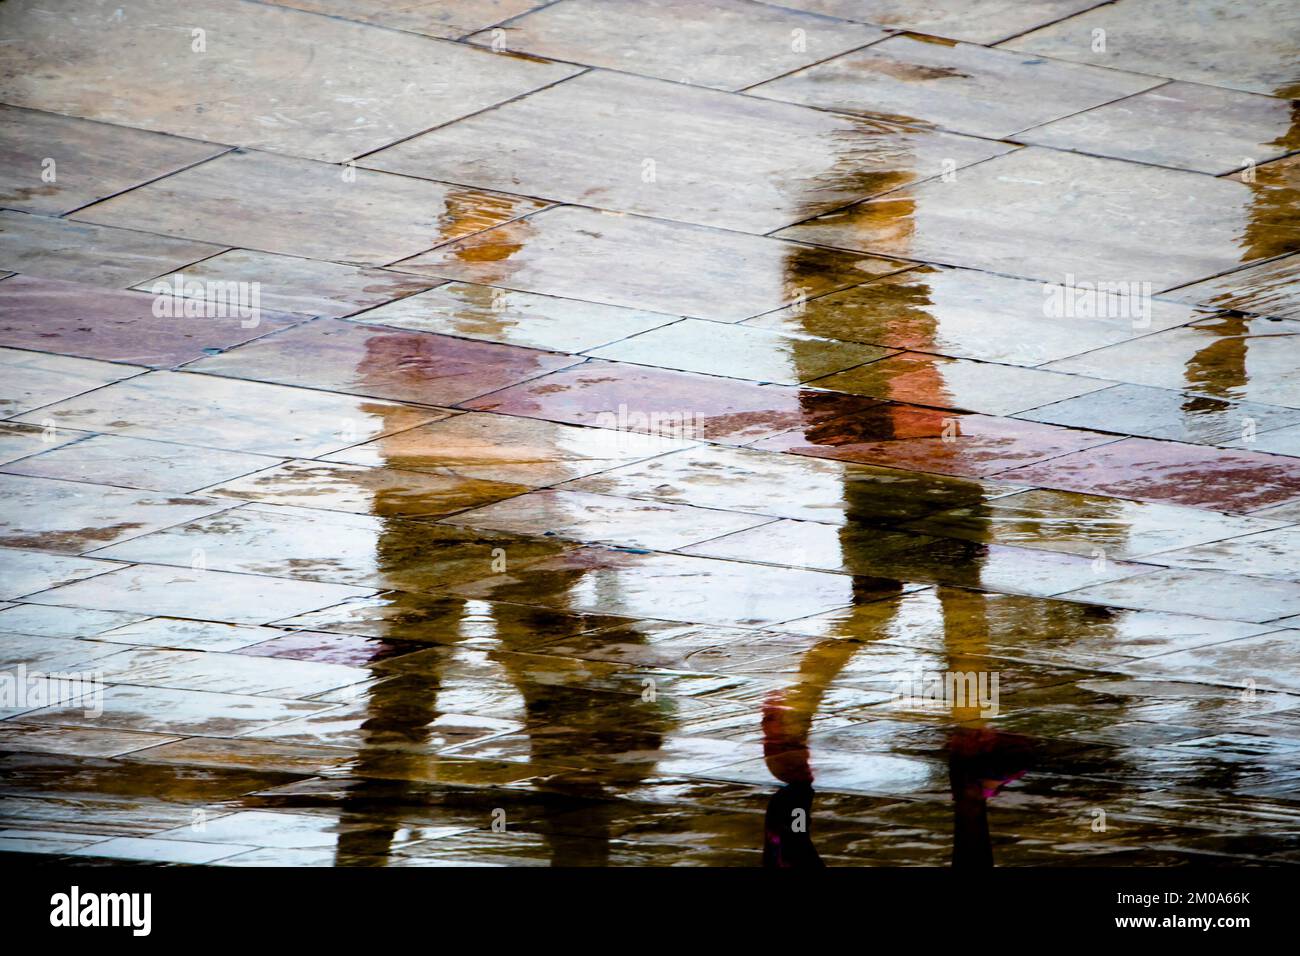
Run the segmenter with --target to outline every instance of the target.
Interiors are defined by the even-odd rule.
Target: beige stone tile
[[[0,388],[0,415],[15,416],[101,387],[146,371],[141,367],[101,362],[32,351],[0,348],[0,367],[4,380]]]
[[[14,271],[44,278],[83,282],[110,288],[125,288],[222,251],[223,246],[101,225],[0,210],[0,265]]]
[[[226,509],[231,503],[211,498],[162,495],[95,484],[0,474],[0,487],[8,506],[0,519],[0,543],[7,547],[75,553],[89,551],[148,531]]]
[[[1300,124],[1296,124],[1294,105],[1288,100],[1191,83],[1176,82],[1030,129],[1013,136],[1014,141],[1219,175],[1263,162],[1300,148]]]
[[[757,8],[740,0],[567,0],[544,6],[498,29],[476,34],[469,41],[567,61],[726,90],[737,90],[885,37],[886,32],[862,24],[803,14],[787,8],[763,5]]]
[[[469,478],[354,465],[297,460],[207,489],[210,494],[285,505],[390,517],[401,516],[442,516],[519,494],[529,490],[520,485]]]
[[[225,147],[124,127],[76,119],[52,113],[0,105],[0,204],[10,209],[46,215],[62,215],[87,204],[219,154]]]
[[[721,535],[766,523],[769,519],[729,512],[581,492],[552,490],[534,492],[444,519],[444,523],[530,535],[550,534],[585,542],[601,542],[659,550],[671,550]]]
[[[1122,297],[1105,295],[1091,315],[1052,315],[1047,308],[1044,284],[964,269],[918,267],[747,320],[742,324],[756,327],[1012,365],[1034,366],[1204,318],[1209,312],[1159,299],[1150,301],[1147,315],[1124,314]]]
[[[559,208],[494,229],[398,264],[400,270],[618,306],[732,322],[904,268],[902,264],[887,260],[695,226],[574,208]],[[673,275],[671,284],[661,279]]]
[[[4,466],[3,470],[10,474],[103,484],[152,491],[187,494],[201,488],[279,464],[284,459],[110,435],[97,435]]]
[[[1161,79],[1003,51],[975,45],[896,35],[863,50],[839,56],[750,90],[754,95],[820,108],[1000,139],[1026,128],[1090,109],[1160,84]]]
[[[131,437],[208,446],[225,450],[282,456],[326,454],[384,434],[445,417],[446,413],[369,399],[186,373],[156,372],[97,391],[92,395],[59,403],[31,416],[34,422],[52,421],[58,428],[79,426]],[[271,420],[263,412],[272,407],[280,416]]]
[[[991,43],[1073,15],[1094,5],[1096,0],[962,0],[823,0],[787,0],[784,5],[803,10],[864,21],[892,29],[910,30],[920,33],[977,43]]]
[[[1136,283],[1131,289],[1141,295],[1143,281],[1155,292],[1229,269],[1247,260],[1300,249],[1300,231],[1284,208],[1254,205],[1252,190],[1244,184],[1195,174],[1030,147],[959,172],[952,181],[932,181],[908,187],[782,231],[781,237],[877,254],[973,268],[1065,285],[1083,282]],[[1249,223],[1253,235],[1242,236]]]
[[[879,347],[805,337],[693,319],[687,319],[591,351],[592,356],[618,361],[747,380],[794,385],[887,356],[890,352]]]
[[[1299,22],[1295,7],[1284,0],[1264,0],[1244,7],[1229,0],[1122,0],[1114,4],[1102,4],[1079,15],[1046,26],[1004,44],[1009,48],[1064,59],[1248,91],[1286,96],[1300,81],[1300,73],[1289,40]],[[1098,50],[1094,40],[1096,29],[1106,31],[1106,43]]]
[[[676,321],[677,316],[473,284],[454,282],[349,317],[353,321],[552,351],[577,353]]]
[[[926,406],[965,409],[988,414],[1005,415],[1108,388],[1110,383],[1098,379],[913,352],[906,352],[819,379],[811,383],[817,387]]]
[[[570,75],[572,67],[493,57],[466,46],[267,5],[232,6],[219,0],[196,0],[181,7],[164,0],[126,0],[111,9],[87,8],[71,0],[18,0],[0,10],[0,33],[23,41],[9,45],[0,59],[0,98],[10,104],[139,128],[339,162]],[[146,67],[158,56],[166,57],[166,68]],[[57,32],[47,28],[50,17],[62,24]]]
[[[765,100],[602,71],[594,71],[497,108],[407,140],[362,160],[364,166],[426,178],[752,233],[762,233],[913,181],[941,175],[950,164],[962,167],[1009,151],[1009,145],[892,125]]]
[[[330,262],[236,249],[192,265],[181,272],[163,276],[136,287],[140,291],[153,292],[159,286],[207,302],[228,301],[229,288],[225,283],[248,283],[257,289],[259,305],[274,311],[314,316],[339,316],[370,308],[426,290],[438,282],[403,274]]]
[[[330,461],[473,478],[539,487],[585,476],[689,447],[690,442],[668,437],[608,429],[584,427],[498,415],[467,413],[394,434],[326,456]]]
[[[29,603],[92,608],[179,617],[192,617],[229,623],[261,624],[373,593],[371,589],[223,572],[150,566],[121,569],[81,581],[28,596]]]
[[[76,212],[77,220],[141,230],[265,252],[373,266],[383,265],[542,208],[544,204],[533,200],[299,159],[240,150]],[[174,271],[177,261],[152,272],[155,276]],[[220,251],[219,246],[190,257],[189,262]],[[154,244],[169,241],[153,237]],[[125,284],[143,281],[143,275]]]

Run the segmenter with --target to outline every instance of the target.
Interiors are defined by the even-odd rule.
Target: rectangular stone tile
[[[0,830],[0,851],[7,853],[32,853],[61,855],[105,839],[102,835],[78,834],[32,830]]]
[[[253,319],[155,315],[153,297],[133,292],[111,291],[91,285],[14,275],[0,284],[0,344],[86,358],[156,366],[173,366],[231,346],[293,323],[294,319],[268,312]]]
[[[0,491],[6,502],[6,509],[0,516],[0,544],[8,547],[74,553],[89,551],[130,537],[229,508],[231,503],[211,498],[158,495],[101,485],[13,475],[0,475]]]
[[[939,761],[887,755],[873,755],[867,760],[860,755],[828,752],[818,755],[816,762],[818,791],[841,791],[893,795],[909,795],[921,792],[941,790],[947,786],[947,769]],[[775,781],[764,757],[712,769],[705,773],[709,778],[772,785]]]
[[[648,433],[679,439],[745,443],[806,423],[808,427],[854,413],[864,414],[880,402],[868,398],[823,391],[772,386],[596,360],[464,403],[462,407],[501,414]]]
[[[261,811],[240,811],[211,820],[201,833],[196,834],[191,838],[212,844],[241,841],[253,846],[289,849],[298,848],[333,847],[350,832],[363,831],[368,827],[363,823],[345,823],[333,814],[301,814]],[[466,827],[417,827],[403,837],[397,837],[397,842],[413,842],[420,839],[434,839],[465,831]],[[183,827],[175,832],[176,839],[184,839],[188,834]],[[170,838],[170,834],[159,834],[159,842]],[[376,820],[375,827],[382,825]]]
[[[121,565],[116,563],[72,556],[0,547],[0,599],[13,599],[99,574],[119,569]]]
[[[945,474],[973,477],[988,476],[1021,465],[1050,459],[1116,440],[1113,436],[994,417],[900,405],[886,404],[819,425],[811,425],[752,443],[755,448]],[[1013,474],[1009,481],[1030,483]]]
[[[394,434],[326,456],[331,461],[501,482],[538,487],[578,478],[689,447],[692,442],[636,432],[573,426],[538,420],[470,412]]]
[[[701,700],[705,695],[746,686],[742,679],[705,673],[678,673],[642,670],[586,660],[576,660],[538,652],[449,651],[445,648],[430,648],[418,654],[404,656],[376,665],[376,671],[411,676],[424,676],[449,686],[501,679],[499,667],[504,667],[511,684],[522,689],[530,714],[541,710],[549,724],[558,713],[571,718],[581,730],[598,735],[611,717],[636,722],[638,715],[657,720],[658,702],[641,700],[646,678],[653,678],[659,695],[686,702],[692,711],[711,709],[714,699]],[[573,692],[599,697],[587,713],[572,713],[569,699]],[[554,720],[564,734],[574,729]],[[565,765],[563,756],[555,762]],[[641,708],[642,703],[655,706]]]
[[[1281,156],[1300,146],[1300,131],[1295,131],[1291,101],[1191,83],[1173,82],[1105,106],[1100,106],[1026,130],[1012,137],[1019,142],[1219,175]]]
[[[212,863],[225,857],[251,850],[253,847],[233,844],[213,844],[190,841],[148,838],[118,837],[92,844],[69,854],[75,857],[89,857],[153,863],[167,863],[197,865]]]
[[[235,249],[194,264],[181,271],[136,286],[137,290],[153,292],[157,287],[181,296],[216,304],[229,301],[229,283],[248,283],[257,290],[259,304],[276,311],[303,315],[335,317],[370,308],[426,290],[438,282],[398,273],[317,260]]]
[[[513,566],[556,555],[571,547],[559,542],[464,530],[422,522],[268,505],[250,505],[209,520],[201,519],[154,533],[104,551],[103,556],[119,560],[188,567],[198,558],[210,569],[400,590],[427,591],[493,574],[494,563],[501,552]],[[268,632],[260,640],[278,635]]]
[[[1081,376],[1063,375],[1046,371],[910,352],[906,352],[816,380],[813,384],[817,387],[926,406],[963,409],[993,415],[1007,415],[1053,401],[1082,395],[1109,387],[1107,382]]]
[[[373,593],[372,589],[241,574],[151,566],[125,568],[91,578],[27,596],[29,603],[91,608],[178,617],[190,616],[231,623],[259,624],[322,608],[348,599]]]
[[[756,8],[739,0],[574,0],[545,6],[495,30],[475,35],[469,42],[504,44],[506,49],[718,89],[737,90],[883,38],[886,32],[861,24],[808,15],[788,9],[764,6]]]
[[[902,533],[888,533],[872,527],[839,526],[784,520],[721,537],[684,549],[687,553],[841,572],[858,577],[894,578],[913,583],[940,583],[1000,592],[1048,596],[1104,580],[1124,578],[1154,570],[1145,566],[1114,561],[1100,567],[1086,557],[1023,548]]]
[[[70,430],[60,430],[50,421],[40,427],[10,422],[0,422],[0,462],[11,462],[37,454],[86,437],[89,433]]]
[[[266,641],[281,635],[283,631],[266,627],[254,627],[208,621],[189,620],[178,618],[150,617],[97,635],[97,639],[117,644],[165,647],[182,650],[211,651],[232,651]]]
[[[523,486],[470,478],[401,471],[394,469],[297,460],[207,489],[208,493],[276,504],[389,517],[406,516],[441,516],[517,495],[529,490]]]
[[[291,699],[299,699],[365,680],[370,677],[370,672],[364,669],[329,663],[271,658],[257,658],[211,651],[191,651],[144,647],[127,650],[96,661],[95,666],[109,682],[129,683],[134,686],[166,688]]]
[[[177,689],[111,685],[103,690],[103,715],[88,718],[78,706],[47,708],[25,716],[25,723],[47,725],[103,727],[156,733],[229,737],[267,725],[326,710],[335,705],[252,696],[233,695]]]
[[[927,0],[919,3],[914,0],[786,0],[785,6],[817,13],[860,20],[892,29],[900,29],[976,43],[990,44],[1075,14],[1094,5],[1095,0],[1023,0],[1019,3],[1008,0]]]
[[[1012,146],[806,109],[798,106],[603,71],[594,71],[491,110],[407,140],[361,160],[365,167],[565,202],[752,233],[764,233],[880,192],[1010,151]]]
[[[896,122],[929,126],[996,139],[1005,138],[1023,129],[1083,111],[1161,84],[1162,79],[1096,68],[973,45],[911,36],[892,36],[863,50],[841,55],[751,89],[753,95]]]
[[[1112,668],[1118,662],[1187,650],[1252,636],[1272,626],[1200,618],[1183,614],[1098,607],[1069,601],[941,587],[914,591],[837,612],[782,624],[780,630],[826,638],[877,640],[949,654],[983,654],[1061,665]]]
[[[1246,184],[1196,174],[1031,147],[958,172],[953,180],[924,182],[781,231],[780,237],[865,252],[984,270],[1060,283],[1101,282],[1150,283],[1154,292],[1229,269],[1240,263],[1300,248],[1300,230],[1284,209],[1251,209],[1252,191]],[[1243,244],[1242,235],[1249,221],[1253,242]]]
[[[6,823],[19,831],[54,831],[70,834],[100,835],[98,839],[114,835],[146,835],[164,828],[171,828],[191,820],[191,810],[178,802],[145,801],[109,794],[88,794],[83,791],[79,793],[63,793],[55,792],[38,795],[9,796],[6,801]],[[87,808],[93,808],[95,818],[93,824],[87,821]]]
[[[1223,87],[1283,96],[1300,78],[1289,39],[1300,24],[1294,6],[1282,0],[1266,0],[1243,7],[1228,0],[1122,0],[1114,4],[1104,4],[1079,15],[1050,24],[1006,43],[1007,48],[1118,69],[1127,69]],[[1094,50],[1093,39],[1096,28],[1106,30],[1112,42]]]
[[[86,439],[3,466],[4,471],[11,474],[76,481],[91,481],[128,488],[184,494],[281,463],[285,459],[110,435],[97,435]]]
[[[1283,528],[1264,530],[1228,539],[1193,545],[1173,550],[1162,551],[1149,557],[1152,562],[1175,567],[1239,574],[1268,576],[1300,581],[1300,525]],[[0,627],[3,627],[6,612],[0,612]]]
[[[53,753],[97,757],[114,757],[171,742],[180,739],[173,736],[107,729],[84,728],[78,729],[24,724],[15,720],[5,721],[3,734],[0,738],[0,748],[28,752]]]
[[[118,126],[85,121],[52,113],[0,105],[0,206],[25,212],[57,216],[219,154],[225,147]]]
[[[1300,612],[1300,583],[1199,570],[1168,569],[1124,580],[1096,585],[1061,595],[1066,599],[1114,606],[1188,613],[1211,618],[1260,623]]]
[[[1133,438],[1067,455],[1057,459],[1001,472],[999,479],[1054,488],[1210,508],[1221,511],[1247,511],[1300,498],[1300,462],[1284,457]]]
[[[141,619],[136,615],[76,608],[63,608],[39,605],[21,604],[7,607],[0,611],[0,632],[48,637],[80,638],[96,636],[103,632],[136,622]]]
[[[237,349],[190,364],[190,370],[224,376],[436,405],[451,405],[531,379],[582,361],[574,357],[490,343],[473,342],[448,336],[365,325],[332,319],[320,319]]]
[[[7,417],[29,412],[40,407],[95,389],[145,371],[142,367],[106,363],[39,352],[0,348],[0,368],[5,382],[0,387],[0,415]]]
[[[1273,633],[1250,637],[1189,651],[1165,655],[1125,665],[1123,670],[1136,676],[1151,679],[1193,681],[1238,687],[1257,687],[1261,690],[1272,689],[1296,694],[1300,689],[1294,666],[1297,635],[1294,631],[1278,631]]]
[[[1116,295],[1104,295],[1094,315],[1056,316],[1046,309],[1044,284],[968,270],[919,267],[810,300],[805,303],[746,320],[745,325],[956,357],[1023,366],[1035,366],[1204,318],[1209,313],[1163,300],[1151,300],[1146,317],[1128,317],[1121,307],[1127,303]]]
[[[737,448],[701,446],[616,469],[567,484],[566,488],[753,514],[823,522],[836,525],[907,520],[951,508],[973,505],[1020,490],[1017,486]]]
[[[76,212],[77,221],[124,226],[264,252],[374,266],[387,264],[545,207],[541,202],[455,186],[264,153],[237,150],[211,161]],[[170,272],[180,263],[173,262],[153,271],[155,276]],[[139,283],[150,276],[140,276],[124,284]]]
[[[1300,384],[1297,380],[1296,342],[1300,340],[1300,323],[1226,315],[1052,363],[1051,369],[1130,383],[1197,393],[1220,399],[1249,401],[1300,408]]]
[[[222,251],[222,246],[135,231],[0,209],[0,267],[42,278],[88,282],[111,288],[124,288]]]
[[[304,746],[287,746],[238,738],[228,739],[193,737],[166,745],[133,756],[132,761],[188,767],[206,767],[237,768],[268,772],[307,774],[337,775],[346,770],[353,758],[352,754],[341,749]]]
[[[435,37],[458,38],[520,15],[545,4],[548,0],[418,0],[396,4],[388,0],[275,0],[276,5],[298,9]]]
[[[400,270],[594,302],[732,322],[903,268],[902,263],[688,225],[565,207],[513,222],[400,263]],[[668,274],[675,278],[670,284],[661,280]]]
[[[1240,448],[1264,453],[1300,457],[1300,425],[1294,425],[1259,433],[1247,432],[1233,441],[1220,441],[1215,443],[1225,447]]]
[[[853,366],[874,361],[890,354],[887,350],[872,346],[795,336],[695,319],[686,319],[592,351],[595,357],[651,366],[754,381],[794,385]]]
[[[423,650],[428,645],[407,641],[394,641],[357,635],[307,631],[296,631],[241,649],[237,653],[252,657],[270,657],[337,664],[353,667],[362,667],[395,657]]]
[[[548,490],[534,492],[444,519],[444,523],[531,535],[547,534],[587,542],[601,542],[658,550],[670,550],[710,538],[766,523],[771,519],[728,512],[581,492]]]
[[[1068,552],[1096,558],[1099,551],[1104,558],[1129,558],[1246,535],[1269,531],[1279,523],[1256,517],[1220,514],[1204,509],[1038,489],[995,498],[934,514],[909,524],[907,528],[925,533],[976,541]],[[1154,564],[1166,564],[1163,556],[1150,558]]]
[[[8,4],[0,14],[0,33],[23,41],[5,50],[0,97],[7,103],[129,126],[339,162],[573,74],[573,67],[499,58],[460,45],[271,6],[233,7],[218,0],[198,0],[181,8],[162,0],[125,0],[122,16],[108,10],[89,10],[63,0],[27,0]],[[158,54],[168,56],[166,70],[140,68]],[[46,28],[50,16],[63,24],[56,35]]]
[[[363,703],[280,724],[251,734],[246,739],[285,741],[293,745],[292,750],[321,746],[354,748],[368,752],[377,749],[429,754],[499,734],[522,729],[518,722],[488,717],[442,713],[431,708],[417,720],[383,725],[370,703]]]
[[[759,626],[790,618],[854,602],[852,580],[844,575],[673,555],[624,553],[610,550],[584,549],[570,555],[540,563],[513,574],[506,574],[452,590],[466,597],[536,604],[554,608],[720,625]]]
[[[1235,439],[1253,432],[1300,422],[1300,409],[1250,403],[1237,403],[1165,389],[1120,384],[1084,395],[1022,411],[1013,417],[1079,428],[1088,428],[1141,437],[1193,443],[1213,443]]]
[[[363,398],[185,373],[155,372],[49,407],[31,417],[63,427],[87,427],[129,437],[137,437],[261,454],[282,456],[326,454],[389,432],[445,417],[446,413]],[[277,412],[272,419],[266,415],[269,408]]]
[[[1165,294],[1169,298],[1210,308],[1227,309],[1277,318],[1300,319],[1300,255],[1287,256],[1185,286]]]
[[[120,646],[95,641],[58,637],[23,635],[5,635],[0,651],[0,666],[8,670],[23,666],[30,672],[42,672],[50,675],[77,671],[87,680],[99,669],[103,659],[120,651]],[[19,687],[25,675],[10,673],[5,683],[15,682]],[[12,690],[9,695],[12,701]]]
[[[467,599],[457,596],[438,596],[394,591],[348,602],[280,621],[280,626],[308,628],[333,633],[347,634],[432,645],[458,645],[489,649],[528,649],[591,631],[627,623],[626,618],[592,614],[563,612],[541,607]],[[456,713],[486,713],[471,703],[464,703]],[[358,697],[333,694],[320,697],[352,703]],[[375,693],[387,693],[387,689],[375,688]],[[440,705],[449,706],[440,696]]]
[[[349,317],[353,321],[559,352],[576,353],[675,321],[676,316],[452,281],[431,290]]]

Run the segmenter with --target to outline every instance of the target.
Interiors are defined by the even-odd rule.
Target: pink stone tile
[[[245,379],[437,405],[451,404],[489,393],[580,361],[568,356],[500,344],[472,341],[436,334],[370,326],[333,319],[321,319],[190,366],[194,371]]]
[[[1129,438],[1106,446],[1083,451],[1052,461],[1011,470],[999,476],[1016,482],[1145,500],[1165,501],[1220,510],[1251,510],[1300,498],[1300,461],[1286,457],[1135,438]]]
[[[810,425],[873,408],[879,400],[826,391],[759,385],[742,381],[595,360],[467,403],[463,407],[505,414],[659,434],[663,436],[741,444],[806,424]]]
[[[1040,461],[1115,440],[1113,436],[983,415],[971,415],[896,404],[882,404],[857,414],[795,430],[755,443],[753,447],[913,470],[972,477],[987,476],[1015,466]]]
[[[255,327],[244,329],[239,318],[161,317],[153,315],[153,295],[102,289],[79,283],[15,276],[0,283],[0,345],[58,353],[65,355],[166,367],[200,358],[211,350],[222,350],[292,324],[299,318],[262,312]]]
[[[404,654],[425,649],[426,645],[410,642],[394,641],[355,635],[304,631],[288,634],[236,651],[242,655],[260,657],[274,657],[297,660],[339,664],[360,667]]]

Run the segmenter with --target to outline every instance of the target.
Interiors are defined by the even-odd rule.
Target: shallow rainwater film
[[[113,0],[8,0],[0,4],[0,759],[0,858],[7,863],[345,867],[1229,867],[1300,864],[1300,6],[1288,0],[557,0]]]

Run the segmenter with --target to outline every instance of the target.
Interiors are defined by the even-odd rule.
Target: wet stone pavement
[[[7,1],[0,16],[0,744],[0,854],[10,859],[232,865],[1219,865],[1300,863],[1300,65],[1300,10],[1290,0],[861,0],[426,0]]]

